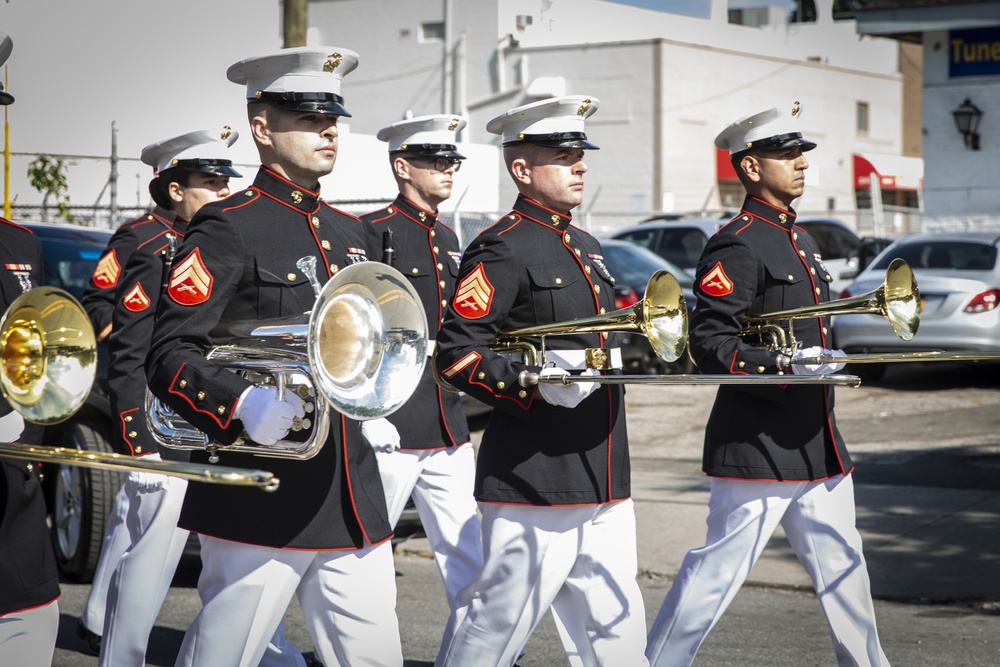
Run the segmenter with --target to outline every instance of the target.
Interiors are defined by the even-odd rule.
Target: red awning
[[[729,151],[725,149],[717,149],[716,150],[717,176],[717,180],[721,182],[726,181],[737,181],[739,180],[731,161]]]
[[[922,158],[875,154],[853,154],[854,178],[855,189],[869,189],[872,175],[877,175],[882,190],[915,190],[923,188],[923,163]]]

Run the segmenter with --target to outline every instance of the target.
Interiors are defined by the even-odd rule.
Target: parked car
[[[614,233],[612,237],[641,245],[693,274],[709,237],[733,218],[727,214],[722,217],[656,217]],[[858,272],[863,258],[862,253],[863,241],[853,230],[841,221],[828,217],[803,216],[796,219],[796,225],[804,229],[819,245],[823,260],[832,277],[831,293],[836,294],[848,284]]]
[[[918,331],[911,341],[903,341],[896,337],[885,319],[877,315],[839,315],[834,318],[833,331],[835,346],[847,352],[966,351],[1000,351],[1000,263],[998,259],[1000,240],[995,233],[962,233],[955,234],[916,235],[901,238],[889,246],[845,289],[844,296],[858,296],[876,290],[884,280],[887,267],[894,258],[904,259],[913,271],[919,290],[922,310]],[[885,370],[885,364],[855,364],[851,371],[870,380],[878,379]]]
[[[620,230],[611,235],[612,238],[633,243],[649,250],[682,269],[693,274],[708,238],[732,218],[728,217],[692,217],[672,219],[653,218],[631,227]]]
[[[693,310],[696,300],[692,290],[694,277],[683,269],[647,249],[626,241],[614,239],[601,239],[604,261],[611,275],[616,279],[615,294],[615,309],[631,306],[642,298],[649,278],[658,270],[666,270],[674,276],[681,287],[689,312]],[[656,356],[645,336],[635,333],[623,333],[621,338],[624,372],[629,373],[659,374],[692,372],[692,365],[687,353],[674,362],[667,363]]]
[[[89,582],[92,578],[100,552],[108,516],[123,476],[118,471],[45,463],[43,467],[43,481],[53,526],[52,535],[58,565],[63,575],[72,581]],[[62,288],[79,300],[97,262],[112,235],[111,231],[72,225],[40,223],[18,223],[32,230],[43,244],[44,284]],[[98,366],[94,386],[84,405],[70,419],[45,429],[43,444],[95,452],[112,452],[109,442],[111,423],[106,377],[107,357],[104,346],[99,346]]]

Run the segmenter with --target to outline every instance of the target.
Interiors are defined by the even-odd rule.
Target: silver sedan
[[[1000,266],[999,258],[1000,235],[993,233],[941,233],[909,236],[899,239],[887,248],[846,289],[842,296],[856,297],[876,289],[882,284],[889,262],[898,257],[906,261],[912,270],[919,288],[922,309],[918,332],[911,341],[903,341],[896,337],[887,321],[878,315],[836,315],[833,325],[835,346],[849,353],[927,351],[1000,351]],[[885,369],[884,364],[856,364],[851,370],[868,379],[877,379]]]

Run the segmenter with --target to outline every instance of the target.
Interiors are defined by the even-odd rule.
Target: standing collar
[[[743,203],[742,210],[762,219],[784,228],[790,231],[796,219],[796,214],[794,209],[789,208],[787,211],[776,207],[758,198],[748,195]]]
[[[558,231],[564,231],[569,227],[572,221],[572,216],[568,214],[560,213],[546,207],[531,199],[519,194],[513,208],[515,212],[551,228]]]
[[[316,210],[321,195],[318,190],[314,192],[300,186],[288,180],[265,166],[261,166],[255,178],[253,186],[275,199],[306,214],[311,213]]]
[[[392,204],[398,211],[420,223],[428,227],[433,227],[438,221],[437,214],[424,209],[405,197],[400,193]]]

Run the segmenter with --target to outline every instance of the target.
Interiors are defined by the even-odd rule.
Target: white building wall
[[[924,93],[923,98],[924,154],[934,158],[925,160],[925,228],[948,228],[974,226],[1000,229],[1000,188],[997,184],[997,175],[1000,171],[1000,77],[968,77],[948,79],[948,32],[929,32],[924,34]],[[981,150],[976,151],[967,149],[957,129],[951,112],[967,98],[985,112],[979,129]]]
[[[901,90],[895,42],[854,35],[853,23],[834,23],[826,16],[816,24],[754,28],[727,24],[724,16],[709,21],[592,0],[313,0],[309,6],[313,40],[357,49],[362,64],[343,84],[353,133],[371,134],[411,110],[414,115],[442,112],[443,43],[420,41],[420,23],[444,20],[445,7],[450,8],[452,42],[465,33],[465,64],[453,61],[458,82],[447,84],[453,94],[452,113],[466,111],[471,121],[464,140],[497,146],[497,137],[484,132],[487,121],[509,108],[538,99],[527,95],[529,85],[544,82],[549,94],[589,94],[601,99],[601,108],[588,123],[588,134],[603,149],[588,156],[587,196],[577,215],[590,212],[595,232],[621,227],[658,210],[683,212],[718,206],[713,137],[734,118],[789,98],[799,98],[805,106],[804,128],[821,146],[808,156],[811,163],[807,191],[796,207],[803,212],[827,211],[829,199],[839,210],[854,210],[852,153],[863,152],[898,155],[901,151]],[[497,154],[498,212],[510,205],[515,192]],[[855,131],[855,104],[869,102],[871,127],[866,136]],[[655,80],[657,43],[662,44],[661,78]],[[654,143],[656,122],[664,127],[659,154]],[[656,93],[661,95],[662,116],[654,119]],[[661,167],[659,183],[655,183],[657,159]]]

